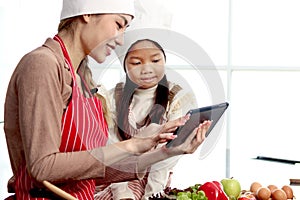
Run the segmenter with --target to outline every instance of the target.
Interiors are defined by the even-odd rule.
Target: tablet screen
[[[178,127],[176,131],[173,133],[177,135],[177,138],[176,138],[172,140],[167,143],[167,147],[176,146],[182,144],[186,139],[193,131],[196,127],[198,127],[200,123],[202,123],[206,120],[212,120],[212,123],[209,129],[206,133],[206,137],[209,137],[208,136],[223,114],[228,107],[230,105],[226,102],[218,104],[200,108],[189,110],[191,111],[187,112],[191,114],[190,118],[186,123],[184,126]]]

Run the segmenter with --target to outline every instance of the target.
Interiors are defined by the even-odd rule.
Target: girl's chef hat
[[[63,0],[63,4],[61,14],[60,20],[85,14],[114,14],[118,13],[123,14],[128,14],[132,16],[134,16],[135,13],[134,8],[134,0]]]

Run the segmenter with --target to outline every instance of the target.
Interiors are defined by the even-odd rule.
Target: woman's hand
[[[159,143],[163,143],[169,140],[176,138],[176,135],[173,135],[173,132],[180,126],[184,125],[189,118],[191,116],[187,115],[174,120],[170,121],[162,125],[160,125],[153,123],[151,124],[147,127],[139,134],[131,139],[132,145],[131,143],[131,148],[133,152],[138,153],[143,153],[147,151],[148,151],[154,147]]]
[[[168,148],[164,147],[166,151],[172,155],[190,154],[194,153],[197,149],[203,142],[205,139],[205,135],[207,131],[210,127],[211,125],[211,121],[205,121],[199,125],[193,132],[193,133],[189,135],[185,142],[180,145],[173,147]]]

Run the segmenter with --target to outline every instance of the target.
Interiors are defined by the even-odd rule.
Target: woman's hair
[[[138,85],[131,81],[126,73],[126,80],[122,94],[119,102],[117,102],[117,117],[118,129],[120,137],[124,140],[129,139],[131,136],[130,132],[128,116],[129,112],[129,107],[134,93],[136,88],[138,88]],[[156,90],[154,106],[151,108],[150,112],[146,118],[144,126],[152,123],[160,123],[162,117],[165,112],[168,102],[169,88],[167,79],[165,74],[159,82]],[[148,41],[154,44],[157,48],[161,50],[166,61],[166,56],[164,51],[162,47],[156,42],[152,40],[148,39],[143,39],[135,42],[130,46],[125,56],[123,64],[125,70],[125,63],[128,55],[133,46],[138,43],[144,41]]]
[[[62,19],[64,20],[61,20],[58,26],[58,32],[62,31],[63,30],[71,31],[73,35],[76,26],[79,21],[79,20],[83,20],[82,15],[80,15],[78,16],[73,17]],[[91,15],[98,17],[95,19],[99,20],[98,16],[102,16],[104,14],[93,14]]]
[[[63,20],[61,20],[58,26],[58,32],[62,31],[63,30],[68,30],[72,29],[72,28],[74,25],[77,18],[80,18],[78,17],[73,17],[71,18],[67,18]]]
[[[79,71],[82,77],[85,81],[90,90],[97,88],[97,86],[93,79],[92,78],[92,72],[90,68],[88,66],[88,57],[85,57],[81,62],[80,64]],[[111,114],[108,108],[108,106],[107,101],[104,96],[103,96],[97,92],[96,92],[92,94],[99,99],[101,101],[102,105],[102,109],[104,116],[105,119],[108,125],[110,125],[111,121]]]

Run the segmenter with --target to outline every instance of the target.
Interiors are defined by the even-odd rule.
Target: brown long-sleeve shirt
[[[72,94],[72,78],[68,67],[64,61],[64,57],[59,44],[55,40],[48,38],[44,45],[27,54],[21,59],[12,76],[8,88],[5,102],[4,121],[4,129],[13,173],[16,174],[19,167],[25,162],[29,173],[33,178],[39,182],[45,180],[63,183],[69,180],[77,180],[93,178],[98,178],[97,182],[113,182],[121,180],[132,179],[138,177],[133,173],[128,173],[127,176],[119,177],[115,176],[115,168],[107,167],[93,156],[89,151],[66,152],[60,152],[59,148],[61,140],[61,121],[64,110],[67,106]],[[125,168],[131,168],[133,171],[136,167],[135,158],[133,157],[131,162],[127,159],[123,166]],[[96,148],[97,156],[101,157],[101,150]],[[122,165],[121,161],[118,165]]]

